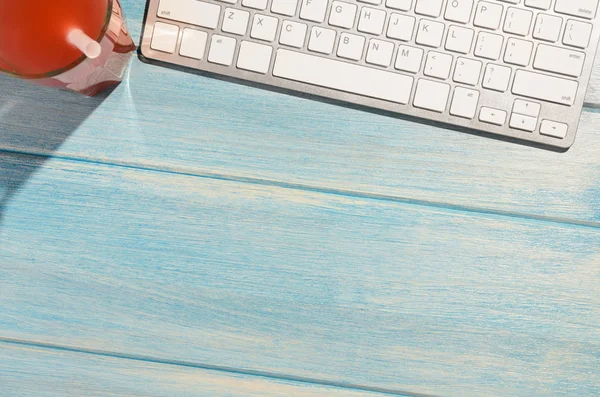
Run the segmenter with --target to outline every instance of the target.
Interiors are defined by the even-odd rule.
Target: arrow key
[[[560,123],[548,120],[543,120],[541,124],[540,130],[540,134],[560,139],[564,139],[566,137],[568,130],[568,124]]]
[[[486,107],[482,107],[479,116],[479,120],[486,123],[500,126],[504,125],[508,113],[502,110]]]
[[[524,131],[531,132],[535,131],[537,124],[538,118],[534,117],[527,116],[515,113],[513,113],[510,120],[510,127],[516,129]]]
[[[514,103],[512,112],[519,114],[536,118],[539,116],[541,105],[537,103],[517,99]]]

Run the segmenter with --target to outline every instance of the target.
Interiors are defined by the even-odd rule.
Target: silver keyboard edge
[[[595,59],[600,36],[600,29],[597,23],[598,15],[593,21],[581,20],[594,24],[581,77],[577,79],[579,87],[573,106],[569,107],[538,100],[532,100],[543,104],[538,120],[538,128],[532,133],[516,130],[509,127],[510,114],[515,100],[528,98],[512,94],[511,89],[517,70],[527,70],[556,77],[560,76],[533,69],[533,61],[526,67],[519,67],[512,65],[513,72],[510,79],[508,92],[501,93],[454,82],[451,77],[447,80],[440,80],[423,75],[423,67],[417,74],[398,72],[392,64],[386,68],[366,64],[364,52],[360,62],[348,61],[348,63],[361,65],[371,68],[390,71],[415,78],[409,102],[405,105],[276,77],[272,73],[277,50],[281,48],[331,59],[340,60],[334,53],[330,55],[317,54],[306,49],[310,31],[313,26],[325,25],[299,19],[300,6],[298,6],[294,17],[275,15],[280,21],[274,41],[269,43],[250,38],[250,22],[245,35],[241,36],[225,33],[220,30],[224,12],[221,13],[218,28],[213,30],[171,20],[156,17],[160,0],[148,0],[140,48],[141,55],[148,59],[223,76],[271,86],[280,89],[294,91],[390,112],[460,127],[493,135],[506,139],[531,143],[537,146],[566,150],[572,146],[575,140],[584,101]],[[177,51],[172,54],[154,50],[150,47],[154,25],[157,21],[175,25],[181,29],[191,28],[234,38],[238,41],[233,60],[237,59],[239,44],[243,39],[271,46],[273,50],[269,71],[264,75],[230,66],[223,66],[208,62],[205,57],[200,61],[178,55]],[[412,105],[414,99],[416,83],[420,79],[443,82],[451,85],[451,92],[444,114],[417,108]],[[480,90],[481,94],[475,118],[467,119],[450,115],[449,110],[453,93],[456,87]],[[482,79],[487,64],[504,64],[503,60],[492,61],[472,56],[472,52],[466,55],[446,51],[443,47],[437,48],[429,48],[414,43],[414,37],[409,43],[385,37],[385,30],[380,36],[358,32],[355,24],[352,29],[330,28],[338,31],[337,44],[340,32],[349,32],[369,38],[378,38],[394,42],[396,46],[404,44],[425,49],[424,60],[428,51],[448,52],[454,56],[450,77],[454,72],[454,65],[458,57],[466,57],[483,62],[480,79]],[[304,49],[291,48],[277,43],[283,20],[298,21],[308,26]],[[479,121],[478,117],[481,106],[489,106],[492,102],[495,107],[508,112],[509,117],[503,126],[497,126]],[[566,138],[559,139],[539,134],[539,128],[543,119],[564,122],[570,126]],[[254,14],[271,15],[269,7],[264,11],[243,7],[239,3],[233,4],[212,0],[202,0],[208,3],[217,4],[223,8],[230,7],[242,9],[250,13],[249,21],[253,20]],[[444,20],[443,13],[438,19],[415,14],[413,5],[411,11],[402,13],[420,19],[440,21],[447,25],[464,26],[465,25]],[[475,38],[479,31],[494,32],[487,29],[466,25],[475,31]],[[520,37],[500,31],[495,31],[505,37]],[[446,27],[442,42],[446,42],[448,30]],[[564,20],[580,18],[561,15]],[[177,50],[181,44],[181,33],[177,40]],[[379,7],[365,3],[358,6]],[[329,6],[325,20],[329,19]],[[504,25],[504,12],[500,26]],[[390,12],[400,12],[396,10],[386,9]],[[503,98],[502,102],[497,100],[498,96]],[[504,2],[505,7],[512,5]],[[485,100],[490,97],[494,98],[490,101]],[[447,7],[445,0],[443,10]],[[473,8],[473,14],[476,8],[476,3]],[[206,54],[209,46],[207,42]]]

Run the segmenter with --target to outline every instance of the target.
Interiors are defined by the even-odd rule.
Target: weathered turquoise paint
[[[553,153],[151,66],[135,59],[126,82],[108,96],[91,99],[32,86],[0,77],[0,395],[121,395],[251,395],[364,396],[380,390],[452,396],[600,396],[600,112],[585,109],[577,142],[567,154]],[[122,1],[134,35],[139,35],[144,0]],[[596,79],[587,103],[599,104]],[[80,383],[60,383],[70,377]],[[329,388],[334,383],[351,389]],[[25,347],[39,342],[47,347]]]
[[[392,394],[360,391],[340,387],[334,387],[310,383],[199,368],[188,364],[168,364],[94,354],[81,354],[76,352],[0,343],[0,392],[1,396],[22,397],[54,397],[77,396],[112,397],[118,396],[171,397],[274,397],[285,396],[308,397],[388,397]]]
[[[405,204],[386,200],[352,197],[94,163],[50,159],[34,173],[28,157],[3,155],[0,174],[9,181],[26,172],[30,177],[5,209],[0,236],[0,255],[3,259],[0,336],[244,369],[381,388],[451,396],[593,395],[599,391],[600,228]]]
[[[565,154],[549,152],[347,108],[143,64],[135,59],[126,82],[108,97],[88,99],[69,93],[59,94],[0,76],[0,149],[170,170],[204,176],[213,175],[236,179],[251,178],[324,189],[382,195],[483,211],[501,211],[600,224],[600,115],[586,109],[575,146]],[[123,1],[134,37],[138,40],[145,0]],[[600,97],[593,88],[588,100],[589,104],[600,104]],[[600,72],[591,84],[600,87]]]

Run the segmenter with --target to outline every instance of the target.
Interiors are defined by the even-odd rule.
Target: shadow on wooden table
[[[10,200],[27,181],[52,155],[104,100],[113,91],[107,91],[96,97],[91,98],[75,93],[37,86],[24,81],[0,75],[0,225],[1,225],[5,208]]]

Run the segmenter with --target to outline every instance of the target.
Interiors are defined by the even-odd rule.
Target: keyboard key
[[[500,35],[493,34],[485,32],[479,32],[478,39],[475,48],[474,52],[475,56],[487,59],[496,60],[500,57],[501,52],[504,38]]]
[[[253,20],[250,36],[253,38],[257,39],[271,42],[275,40],[276,33],[279,21],[278,19],[273,17],[259,14],[255,14]]]
[[[402,113],[418,114],[432,120],[464,125],[465,120],[474,120],[473,127],[484,131],[515,137],[517,129],[522,139],[539,142],[562,148],[571,143],[580,112],[585,88],[580,82],[588,82],[591,72],[589,65],[597,47],[596,21],[600,0],[152,0],[156,14],[149,16],[144,32],[143,51],[149,57],[202,70],[209,70],[251,81],[262,82],[268,75],[269,84]],[[284,79],[305,84],[284,83]],[[375,100],[359,99],[356,94]],[[391,107],[390,102],[406,105]]]
[[[465,58],[458,58],[455,69],[453,79],[456,82],[470,85],[474,86],[478,84],[481,72],[481,69],[483,65],[482,62],[469,59]]]
[[[475,116],[479,98],[479,91],[468,89],[461,87],[457,87],[455,90],[450,109],[450,114],[456,116],[469,119],[473,119]]]
[[[221,6],[196,0],[160,0],[157,16],[164,18],[195,25],[212,29],[217,27],[221,10]]]
[[[474,20],[474,25],[480,27],[496,30],[499,28],[503,12],[503,5],[486,2],[479,2],[477,6],[476,12]]]
[[[585,53],[570,50],[544,44],[540,44],[538,47],[533,65],[535,69],[562,74],[574,77],[579,77],[582,71],[585,59]]]
[[[447,54],[430,51],[428,54],[424,70],[424,74],[430,77],[434,77],[442,79],[447,79],[449,75],[453,60],[452,56]]]
[[[568,125],[566,124],[549,120],[543,120],[540,127],[540,134],[560,139],[564,139],[566,137],[568,130]]]
[[[408,11],[410,10],[412,6],[413,0],[387,0],[386,3],[386,7],[398,10],[404,11]]]
[[[564,35],[563,42],[566,45],[575,47],[584,49],[588,46],[593,26],[591,24],[573,20],[569,20],[567,23]]]
[[[445,111],[450,90],[450,85],[444,83],[440,83],[424,79],[420,79],[417,84],[415,96],[413,104],[416,107],[441,113]]]
[[[181,45],[180,50],[180,55],[190,58],[197,59],[203,59],[206,47],[208,36],[206,32],[188,28],[185,28],[183,32]]]
[[[537,118],[539,115],[541,109],[541,105],[537,103],[516,99],[513,106],[512,112],[515,113],[528,116]]]
[[[402,104],[407,104],[410,97],[414,78],[400,74],[325,58],[291,51],[284,49],[278,49],[273,71],[274,76],[365,96]]]
[[[555,42],[559,40],[560,33],[562,26],[563,21],[561,17],[554,16],[546,14],[538,14],[533,32],[533,37],[537,39],[551,42]]]
[[[395,65],[396,69],[412,73],[418,73],[420,69],[424,52],[421,48],[412,47],[404,45],[400,45],[398,49]]]
[[[358,61],[362,56],[365,40],[364,36],[358,36],[353,34],[343,33],[340,36],[340,40],[338,45],[337,56],[344,58]]]
[[[533,16],[533,12],[532,11],[511,7],[507,10],[507,14],[505,19],[504,28],[505,32],[523,36],[527,36],[529,32]]]
[[[474,3],[474,0],[451,0],[453,1],[448,1],[445,12],[444,17],[447,20],[460,23],[467,23],[469,22]]]
[[[242,0],[242,4],[243,6],[255,9],[261,10],[265,10],[267,6],[268,0]]]
[[[389,66],[391,62],[394,49],[394,45],[393,43],[376,39],[371,39],[369,44],[366,58],[366,62],[372,64],[385,67]]]
[[[480,111],[479,120],[483,122],[499,126],[502,126],[506,122],[507,112],[502,110],[488,107],[482,107]]]
[[[421,20],[419,25],[417,34],[416,43],[419,44],[435,48],[440,47],[445,29],[445,25],[442,23],[426,20]]]
[[[273,48],[269,46],[246,41],[242,41],[239,52],[237,64],[238,68],[263,74],[267,73],[270,65]]]
[[[473,30],[456,26],[451,26],[449,29],[446,41],[445,49],[449,51],[457,52],[461,53],[466,54],[470,52],[473,40],[474,32]]]
[[[168,24],[160,22],[155,22],[154,29],[151,44],[151,48],[158,51],[169,53],[175,52],[179,30],[178,26]]]
[[[578,88],[578,83],[575,81],[532,72],[519,69],[516,73],[512,88],[513,94],[569,106],[573,106]]]
[[[372,8],[368,7],[363,7],[360,12],[358,25],[357,30],[361,32],[374,34],[379,36],[383,31],[383,29],[386,17],[386,13],[385,11]]]
[[[537,118],[513,113],[510,120],[509,126],[512,128],[524,131],[531,132],[535,131],[537,124]]]
[[[412,40],[414,28],[416,21],[415,17],[408,16],[401,14],[395,13],[391,13],[388,25],[387,33],[387,37],[397,39],[403,41],[408,41]]]
[[[505,52],[504,62],[511,64],[522,66],[526,66],[529,64],[533,47],[533,43],[529,41],[521,40],[513,38],[509,38]]]
[[[271,9],[273,13],[285,15],[290,16],[294,16],[296,11],[297,5],[297,0],[272,0]]]
[[[333,26],[343,27],[349,29],[353,27],[356,14],[357,10],[357,6],[353,4],[337,1],[333,1],[331,11],[329,19],[329,24]]]
[[[250,16],[249,12],[237,9],[230,8],[226,8],[224,17],[222,25],[222,30],[225,32],[231,33],[239,35],[245,35],[247,30],[248,22]]]
[[[300,18],[311,21],[320,23],[324,21],[327,8],[328,4],[328,0],[303,0],[301,7]]]
[[[508,88],[509,83],[512,72],[511,68],[503,66],[491,64],[488,64],[485,72],[482,84],[484,88],[492,90],[501,92],[505,92]]]
[[[592,19],[595,17],[598,6],[598,0],[556,0],[555,8],[555,12],[569,15],[576,16],[588,19]]]
[[[209,51],[208,60],[209,62],[218,64],[226,66],[230,66],[232,63],[236,45],[236,40],[232,38],[214,34],[212,37]]]
[[[525,0],[525,5],[529,7],[535,8],[543,10],[547,10],[550,8],[551,2],[553,0]]]
[[[308,48],[311,51],[317,52],[325,54],[331,54],[333,51],[336,34],[334,30],[322,28],[317,26],[314,26],[311,31]]]
[[[440,17],[442,7],[444,0],[417,0],[415,9],[415,13],[422,15],[433,17]]]
[[[282,25],[280,36],[279,43],[290,46],[300,48],[304,46],[305,38],[306,37],[307,25],[301,23],[290,21],[284,21]]]

